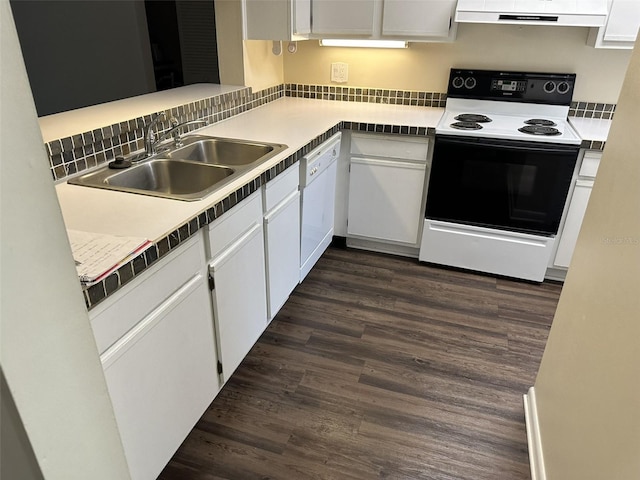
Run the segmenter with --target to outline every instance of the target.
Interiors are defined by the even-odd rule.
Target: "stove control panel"
[[[550,73],[510,72],[486,70],[451,69],[447,93],[448,97],[470,99],[508,101],[569,106],[571,102],[576,78],[576,74]]]
[[[515,92],[524,92],[526,89],[526,81],[520,80],[513,80],[493,79],[491,85],[491,90],[493,91],[506,92],[510,93]]]

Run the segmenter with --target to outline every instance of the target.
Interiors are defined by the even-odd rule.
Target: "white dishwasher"
[[[332,137],[303,157],[300,164],[301,216],[300,282],[302,282],[311,269],[332,241],[334,225],[335,189],[336,182],[337,160],[340,150],[341,132]]]

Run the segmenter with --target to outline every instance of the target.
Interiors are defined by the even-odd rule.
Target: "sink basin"
[[[198,135],[191,135],[183,138],[183,146],[166,150],[159,154],[143,160],[128,168],[120,170],[110,169],[106,166],[70,179],[68,183],[78,185],[189,201],[202,199],[287,148],[286,145],[265,143]]]
[[[279,145],[256,143],[239,140],[196,136],[193,136],[183,141],[184,146],[166,154],[167,158],[188,160],[218,165],[236,166],[241,165],[249,165],[264,157],[275,150]]]
[[[104,180],[107,185],[134,190],[141,190],[174,196],[178,195],[183,196],[193,195],[200,197],[207,194],[208,189],[235,173],[233,169],[224,167],[187,162],[183,162],[161,159],[155,159],[115,173]]]

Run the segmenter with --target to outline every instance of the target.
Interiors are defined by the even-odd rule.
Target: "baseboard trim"
[[[528,393],[523,396],[524,404],[526,427],[531,475],[532,480],[546,480],[546,476],[541,439],[540,427],[538,419],[537,406],[535,392],[535,388],[531,386]]]
[[[356,237],[347,237],[346,242],[347,247],[357,249],[381,253],[388,254],[418,259],[419,250],[416,246],[412,246],[378,241],[368,239],[364,239]]]

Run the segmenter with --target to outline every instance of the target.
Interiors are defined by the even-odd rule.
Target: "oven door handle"
[[[535,144],[529,143],[523,144],[517,141],[501,140],[481,138],[470,138],[460,137],[436,136],[436,143],[455,145],[465,145],[469,146],[512,150],[532,152],[555,153],[561,154],[571,152],[578,152],[580,147],[575,145],[543,144]]]

